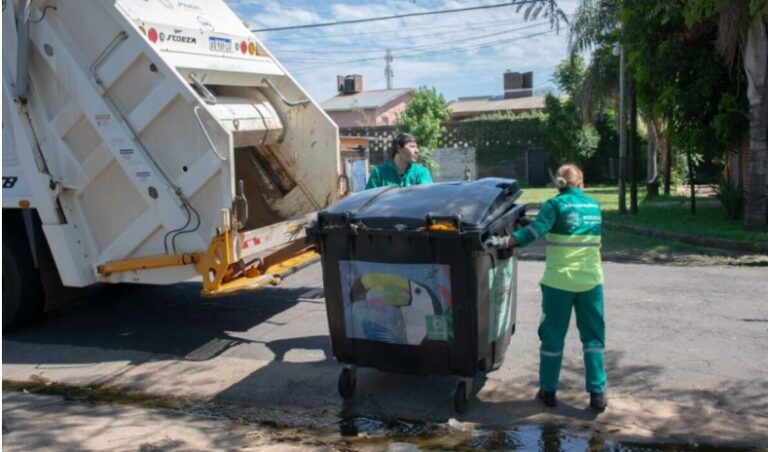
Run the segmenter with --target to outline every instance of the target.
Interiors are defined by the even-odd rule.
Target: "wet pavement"
[[[408,452],[422,450],[469,451],[480,450],[597,451],[632,452],[679,451],[759,451],[758,447],[716,446],[691,442],[644,443],[614,440],[610,433],[589,428],[569,429],[557,424],[522,424],[503,429],[482,428],[451,419],[444,423],[428,423],[398,419],[383,420],[366,417],[331,417],[325,426],[312,428],[286,427],[274,422],[257,421],[232,415],[209,407],[180,405],[175,409],[153,408],[132,403],[110,403],[79,399],[74,391],[65,396],[38,395],[17,387],[18,392],[4,391],[3,450],[128,450],[151,451],[178,450],[292,450],[377,451]]]

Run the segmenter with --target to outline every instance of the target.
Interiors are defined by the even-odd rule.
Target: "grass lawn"
[[[727,219],[722,206],[717,199],[710,197],[697,197],[697,215],[691,215],[689,211],[689,198],[682,196],[663,196],[646,200],[644,188],[638,193],[639,203],[639,211],[637,215],[619,215],[618,210],[618,188],[610,186],[588,187],[585,192],[596,199],[602,207],[604,219],[611,222],[635,225],[651,229],[682,233],[696,236],[756,242],[768,242],[768,232],[745,231],[741,220],[736,221]],[[521,200],[535,208],[558,192],[552,188],[525,188]],[[629,197],[627,191],[627,206],[629,206]]]

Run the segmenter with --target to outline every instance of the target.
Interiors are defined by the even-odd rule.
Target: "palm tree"
[[[718,27],[718,48],[731,67],[739,58],[748,80],[747,95],[750,107],[750,155],[748,189],[745,210],[745,228],[750,229],[765,229],[768,216],[766,168],[768,161],[766,155],[766,139],[768,124],[768,0],[753,0],[749,2],[741,0],[701,0],[691,3],[687,16],[689,24],[716,20]]]
[[[609,68],[615,67],[611,60],[615,60],[610,51],[613,43],[619,39],[621,26],[619,14],[620,8],[617,0],[582,0],[576,12],[569,34],[569,46],[571,54],[583,52],[589,49],[595,48],[582,91],[582,106],[599,105],[607,98],[617,99],[616,89],[605,89],[616,86],[617,76],[611,79],[604,78],[611,72]],[[622,175],[629,169],[631,212],[637,214],[637,183],[636,174],[637,152],[636,128],[637,120],[637,97],[631,75],[628,79],[628,103],[630,120],[629,125],[629,164],[625,167],[624,161],[620,158],[619,201],[619,211],[625,214],[625,179]],[[618,116],[620,131],[626,131],[626,117],[623,113]]]
[[[619,27],[619,21],[618,16],[619,8],[616,0],[582,0],[576,12],[569,31],[569,49],[571,53],[580,53],[591,49],[602,43],[606,37],[614,33]]]
[[[616,83],[619,77],[617,70],[616,58],[612,53],[612,44],[617,39],[618,27],[617,13],[618,9],[615,0],[583,0],[577,9],[569,31],[569,51],[572,56],[590,50],[594,50],[581,87],[581,107],[584,118],[589,119],[594,110],[601,110],[606,101],[615,100],[618,96],[618,91]]]
[[[513,0],[512,4],[518,4],[516,11],[518,12],[525,6],[524,17],[525,20],[535,20],[540,16],[549,19],[551,28],[559,32],[561,21],[568,24],[568,20],[566,14],[559,7],[556,0]]]

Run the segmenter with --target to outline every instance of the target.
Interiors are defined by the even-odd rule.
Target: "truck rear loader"
[[[173,284],[198,278],[206,296],[278,283],[281,277],[316,257],[305,244],[304,228],[316,212],[338,199],[341,186],[337,127],[222,0],[3,0],[3,149],[3,328],[17,324],[61,302],[66,289],[105,283]]]

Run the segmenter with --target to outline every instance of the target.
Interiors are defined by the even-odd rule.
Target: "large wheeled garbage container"
[[[407,187],[387,187],[357,193],[320,212],[316,222],[308,231],[309,240],[317,244],[321,254],[327,312],[334,356],[345,365],[339,380],[339,393],[346,398],[353,396],[357,365],[385,371],[418,375],[453,375],[459,377],[455,395],[455,407],[458,412],[465,412],[472,381],[478,372],[494,370],[500,366],[515,327],[516,307],[516,258],[513,252],[483,246],[491,235],[506,235],[518,225],[525,212],[525,205],[515,203],[522,192],[514,179],[486,178],[474,182],[444,183]]]

